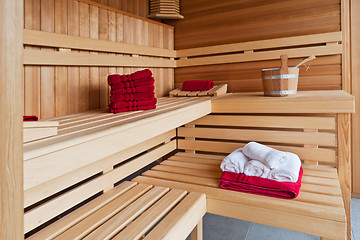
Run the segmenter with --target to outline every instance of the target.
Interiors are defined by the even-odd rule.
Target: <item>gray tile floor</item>
[[[204,225],[204,240],[314,240],[320,239],[319,237],[301,233],[277,228],[249,222],[206,213],[203,221]],[[360,199],[352,198],[352,240],[360,240]]]

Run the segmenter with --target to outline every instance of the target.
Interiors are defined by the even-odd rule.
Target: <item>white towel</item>
[[[264,178],[268,178],[270,170],[268,167],[261,162],[256,160],[249,160],[245,165],[244,170],[244,174],[250,176],[255,176]]]
[[[288,156],[287,160],[285,161],[279,166],[277,168],[271,169],[269,176],[269,179],[280,181],[297,182],[301,165],[301,163],[300,159],[296,154],[288,152],[285,152]]]
[[[242,153],[242,148],[238,148],[240,149],[237,149],[227,156],[225,157],[220,166],[223,171],[226,171],[238,173],[243,173],[245,164],[248,162],[248,158]]]
[[[261,162],[271,169],[276,168],[277,168],[287,161],[289,157],[286,153],[255,142],[250,142],[244,146],[243,152],[245,155],[251,159],[253,159],[257,160]]]

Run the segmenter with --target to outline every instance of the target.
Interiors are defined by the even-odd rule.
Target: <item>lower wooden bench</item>
[[[28,238],[29,239],[136,239],[152,239],[156,240],[161,239],[184,239],[192,232],[192,239],[198,240],[202,238],[202,218],[206,211],[206,202],[204,194],[196,193],[189,193],[183,190],[171,189],[164,187],[154,186],[147,184],[131,182],[124,182],[98,197],[66,216]]]
[[[195,192],[205,193],[207,197],[207,211],[211,213],[234,218],[302,232],[332,239],[343,239],[346,234],[346,220],[343,202],[337,173],[335,168],[311,165],[303,165],[304,173],[301,190],[298,198],[291,200],[281,199],[262,196],[226,190],[219,187],[219,180],[221,173],[220,164],[223,158],[223,156],[179,152],[152,169],[135,178],[134,181],[190,191]]]

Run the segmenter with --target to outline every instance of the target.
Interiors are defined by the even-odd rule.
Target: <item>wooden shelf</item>
[[[101,159],[136,145],[154,137],[168,132],[178,127],[208,114],[211,112],[211,99],[206,98],[159,98],[156,110],[139,111],[114,114],[101,110],[53,118],[53,120],[59,121],[59,126],[58,135],[42,140],[35,141],[24,145],[24,191],[28,190],[72,171],[88,165]],[[37,178],[33,177],[33,172],[37,172]]]
[[[346,92],[339,90],[329,90],[327,91],[301,91],[296,94],[297,95],[284,97],[265,97],[262,92],[252,93],[236,93],[223,95],[217,98],[212,101],[212,113],[225,113],[229,112],[234,113],[355,113],[354,97]]]

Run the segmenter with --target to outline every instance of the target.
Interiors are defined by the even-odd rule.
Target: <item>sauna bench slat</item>
[[[90,130],[78,133],[74,132],[67,135],[61,135],[61,130],[59,136],[50,138],[45,140],[32,143],[39,148],[35,149],[32,145],[31,151],[25,144],[27,150],[24,165],[24,189],[25,191],[76,170],[82,167],[104,158],[164,133],[211,113],[211,102],[210,98],[182,99],[169,99],[160,99],[157,109],[140,112],[113,115],[106,113],[105,116],[114,118],[113,124],[103,125],[99,122],[96,128]],[[61,127],[62,123],[74,120],[83,115],[79,114],[64,118],[57,118]],[[100,112],[91,112],[91,114],[102,116],[104,113]],[[89,122],[92,117],[88,116]]]
[[[200,113],[196,115],[198,118],[210,113],[211,107],[211,101],[209,97],[195,98],[172,98],[164,97],[158,99],[157,108],[153,110],[128,112],[115,114],[109,113],[108,109],[99,109],[81,113],[47,119],[48,121],[59,121],[58,135],[44,139],[24,144],[24,161],[79,144],[99,138],[131,128],[135,128],[142,125],[163,119],[169,116],[177,114],[180,126],[181,125],[187,123],[186,118],[192,116],[186,113],[190,111],[195,113],[198,108]],[[159,124],[159,130],[161,132],[161,124]],[[174,125],[174,128],[178,127]]]
[[[212,113],[289,113],[351,113],[355,113],[354,97],[342,90],[327,90],[325,91],[299,91],[296,95],[283,97],[265,97],[262,92],[252,93],[237,93],[224,95],[217,98],[212,101]]]

